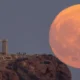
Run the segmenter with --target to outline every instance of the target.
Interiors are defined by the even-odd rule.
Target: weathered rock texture
[[[3,71],[1,68],[0,73],[0,80],[71,80],[71,73],[67,66],[60,61],[55,57],[51,55],[48,55],[44,54],[42,55],[33,55],[29,57],[25,58],[20,58],[12,62],[8,62],[7,66],[4,67],[6,67]]]
[[[6,70],[0,70],[0,80],[19,80],[19,78],[15,72],[10,70],[4,69]]]

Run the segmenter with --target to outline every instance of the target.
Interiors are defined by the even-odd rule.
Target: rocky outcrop
[[[55,79],[60,80],[71,80],[71,73],[67,66],[60,61],[55,57],[51,55],[47,55],[43,54],[45,55],[41,55],[37,56],[39,55],[34,55],[29,58],[22,58],[18,59],[15,61],[13,67],[12,65],[13,68],[12,69],[16,71],[18,74],[24,78],[24,80],[57,80]]]
[[[19,80],[19,78],[15,72],[14,71],[5,69],[6,70],[0,70],[0,80]]]
[[[67,66],[56,58],[57,57],[50,55],[44,54],[42,55],[33,55],[29,57],[25,58],[20,58],[12,62],[11,63],[10,61],[6,67],[7,70],[5,70],[0,72],[0,76],[4,75],[5,76],[4,78],[6,79],[0,79],[1,80],[71,80],[71,73]]]

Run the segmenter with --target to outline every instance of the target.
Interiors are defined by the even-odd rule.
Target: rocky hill
[[[0,80],[70,80],[72,79],[70,70],[69,70],[67,66],[57,59],[57,58],[50,54],[46,55],[48,54],[44,54],[40,55],[35,54],[24,58],[23,57],[16,59],[12,61],[8,61],[9,62],[5,63],[6,61],[1,63],[0,64],[1,68],[0,66]]]

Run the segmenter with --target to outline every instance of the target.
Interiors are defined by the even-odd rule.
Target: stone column
[[[7,42],[9,42],[5,39],[3,40],[2,41],[2,53],[6,55],[8,54],[8,49]]]

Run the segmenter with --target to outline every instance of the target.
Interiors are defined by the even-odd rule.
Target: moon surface
[[[69,6],[71,7],[66,8],[59,13],[55,18],[52,23],[50,27],[49,36],[49,43],[52,50],[52,51],[56,57],[64,63],[72,67],[76,68],[80,68],[80,4],[76,4],[78,5]]]

